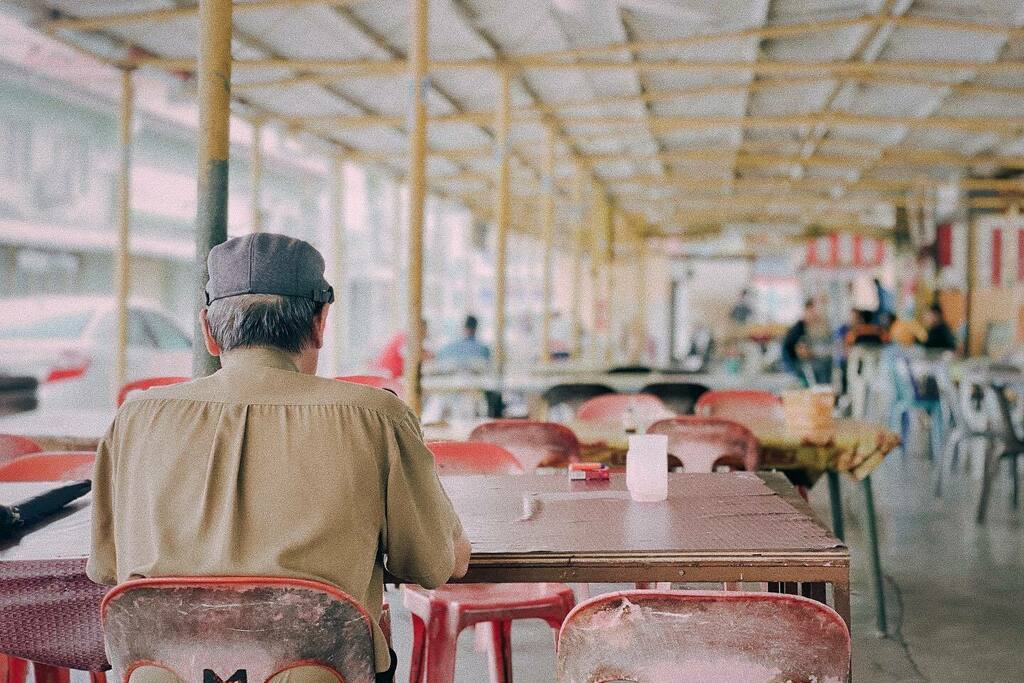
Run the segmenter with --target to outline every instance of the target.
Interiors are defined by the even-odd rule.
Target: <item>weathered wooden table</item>
[[[824,601],[831,584],[833,605],[849,625],[849,556],[846,547],[821,525],[782,474],[670,474],[668,500],[660,503],[633,503],[621,475],[606,483],[573,483],[561,475],[446,477],[442,480],[474,546],[467,582],[771,582],[783,590],[796,590]],[[0,548],[0,652],[56,665],[95,670],[105,666],[97,609],[105,588],[91,584],[83,573],[89,546],[89,500],[76,501],[65,515]],[[0,484],[0,503],[9,504],[54,486],[50,484]]]

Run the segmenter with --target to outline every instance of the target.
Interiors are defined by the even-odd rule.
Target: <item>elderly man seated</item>
[[[471,547],[435,473],[434,460],[422,440],[417,416],[390,392],[314,376],[333,290],[324,279],[324,259],[309,243],[275,234],[255,234],[227,241],[210,251],[206,309],[200,315],[208,352],[221,358],[222,369],[210,376],[187,383],[149,390],[124,404],[98,448],[94,482],[92,550],[87,573],[95,582],[111,584],[139,577],[240,575],[306,578],[332,584],[359,600],[377,622],[381,613],[384,567],[401,580],[432,588],[466,572]],[[393,681],[396,662],[380,629],[374,626],[377,681]],[[313,683],[337,681],[325,668],[302,667],[278,676]],[[134,670],[131,683],[174,681],[169,671],[153,666]]]

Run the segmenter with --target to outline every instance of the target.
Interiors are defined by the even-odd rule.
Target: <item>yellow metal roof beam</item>
[[[731,74],[735,73],[790,76],[795,73],[823,72],[835,76],[852,76],[882,74],[906,74],[913,77],[922,72],[943,71],[947,72],[1004,73],[1019,74],[1024,68],[1024,62],[1016,61],[987,62],[954,60],[877,61],[868,63],[840,61],[693,61],[665,59],[630,62],[606,61],[542,62],[525,64],[515,60],[504,62],[487,59],[452,60],[433,60],[428,67],[433,72],[487,69],[502,67],[523,70],[645,71],[668,71],[691,73]],[[232,69],[291,69],[309,72],[342,72],[333,75],[339,80],[402,73],[406,66],[406,60],[363,60],[269,58],[235,59]],[[167,70],[190,71],[197,67],[195,58],[181,58],[142,56],[129,61],[136,66],[150,66]],[[268,83],[280,84],[282,80],[272,81]]]
[[[39,28],[48,32],[67,30],[90,31],[128,24],[147,23],[159,23],[184,18],[198,16],[198,6],[188,6],[138,12],[104,15],[92,17],[70,17],[51,20],[41,24]],[[233,3],[232,11],[235,15],[245,12],[296,8],[315,5],[341,6],[355,4],[361,0],[255,0],[251,2]]]

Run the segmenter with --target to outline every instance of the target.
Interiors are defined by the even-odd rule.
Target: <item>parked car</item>
[[[111,297],[48,296],[0,300],[0,373],[33,376],[39,381],[39,408],[78,408],[82,409],[105,408],[113,405],[115,393],[113,378],[115,338],[115,302]],[[127,360],[125,381],[154,376],[191,374],[191,338],[163,311],[154,305],[133,300],[129,307]]]

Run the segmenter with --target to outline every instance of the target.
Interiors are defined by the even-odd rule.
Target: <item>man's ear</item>
[[[320,311],[314,319],[313,324],[313,331],[312,340],[316,349],[321,349],[324,343],[326,323],[330,304],[324,304]]]
[[[206,308],[200,310],[200,319],[204,342],[208,353],[212,356],[217,357],[221,354],[221,350],[217,342],[210,331]]]

